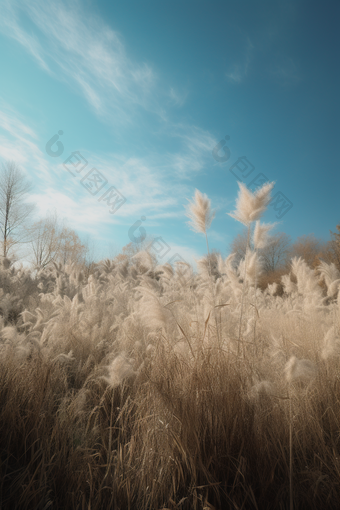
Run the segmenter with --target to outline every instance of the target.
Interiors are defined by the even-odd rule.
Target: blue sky
[[[226,255],[231,241],[243,227],[226,214],[234,209],[238,189],[237,178],[252,186],[266,179],[276,182],[273,193],[275,199],[262,219],[278,223],[275,231],[284,231],[293,238],[312,233],[325,240],[340,221],[339,120],[339,42],[340,3],[333,1],[320,2],[308,1],[149,1],[141,2],[73,1],[65,2],[0,0],[1,13],[0,24],[0,160],[15,160],[35,184],[33,194],[37,219],[55,210],[81,237],[94,239],[97,258],[115,255],[135,236],[162,237],[157,246],[164,263],[177,253],[190,263],[205,252],[205,239],[188,228],[185,207],[197,188],[211,199],[217,214],[209,232],[210,245]],[[46,150],[46,145],[59,131],[60,155],[56,143]],[[225,151],[213,149],[223,140]]]

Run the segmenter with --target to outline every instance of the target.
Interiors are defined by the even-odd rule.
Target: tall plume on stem
[[[255,251],[255,260],[256,258],[257,250],[266,247],[268,243],[268,234],[271,229],[276,225],[274,224],[269,224],[261,223],[258,219],[255,225],[253,237],[253,243]],[[257,293],[257,274],[256,268],[257,270],[257,266],[255,263],[255,270],[254,283],[255,287],[254,300],[254,336],[253,334],[255,349],[256,347],[256,315],[257,307],[256,309]]]
[[[195,192],[195,196],[193,201],[189,203],[186,213],[190,220],[188,223],[189,227],[194,231],[205,235],[207,247],[208,254],[209,256],[209,247],[207,235],[207,231],[210,227],[211,223],[215,216],[215,212],[211,210],[211,205],[210,201],[207,196],[196,189]],[[210,275],[211,273],[211,267],[210,269]],[[210,259],[209,262],[210,265]]]
[[[207,233],[215,216],[215,212],[211,208],[211,203],[206,194],[202,194],[199,190],[195,189],[195,196],[193,201],[189,203],[186,214],[190,220],[188,223],[189,227],[194,231],[205,235],[208,257],[210,278],[213,301],[213,311],[215,319],[216,330],[217,338],[219,338],[215,308],[215,293],[212,278],[212,273],[210,255]]]
[[[265,183],[261,188],[258,188],[252,193],[244,184],[239,182],[239,191],[236,204],[236,209],[231,213],[227,213],[232,217],[243,224],[248,227],[247,240],[247,245],[244,266],[245,275],[247,271],[249,247],[250,243],[250,234],[252,222],[259,220],[262,215],[271,201],[271,197],[270,193],[274,186],[274,182]],[[245,289],[246,279],[244,279],[242,289],[241,307],[238,340],[238,356],[240,353],[241,332],[242,326],[243,310]],[[259,243],[264,235],[264,231],[260,231],[259,225],[256,230],[256,239]]]
[[[214,219],[215,213],[211,209],[210,201],[207,196],[196,189],[195,192],[195,198],[191,203],[189,200],[189,204],[186,215],[188,216],[190,220],[188,223],[191,229],[196,232],[205,234],[209,228],[213,219]]]
[[[274,186],[275,182],[265,183],[262,187],[257,189],[253,194],[244,184],[239,182],[239,191],[236,206],[236,210],[233,212],[228,214],[238,221],[249,227],[251,222],[258,220],[266,209],[271,200],[270,192]]]

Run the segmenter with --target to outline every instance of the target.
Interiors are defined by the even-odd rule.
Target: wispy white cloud
[[[247,38],[246,47],[242,59],[238,62],[233,65],[230,70],[226,73],[226,77],[229,82],[234,83],[240,83],[244,81],[247,76],[251,60],[254,47],[249,38]]]
[[[36,142],[38,138],[37,134],[28,124],[22,116],[7,103],[0,98],[0,159],[5,160],[14,161],[21,166],[23,171],[27,172],[26,164],[31,164],[35,169],[36,175],[39,179],[43,175],[47,180],[49,176],[47,161],[37,146]]]
[[[141,168],[140,174],[149,181],[146,168],[155,167],[177,178],[187,179],[195,175],[203,169],[209,152],[216,142],[210,134],[193,126],[173,123],[169,118],[167,107],[171,108],[171,103],[180,106],[185,100],[186,94],[170,86],[165,90],[156,71],[147,62],[136,62],[127,55],[121,35],[107,26],[103,20],[85,11],[76,0],[69,3],[33,0],[27,4],[14,0],[4,0],[0,25],[0,31],[22,44],[23,48],[57,79],[62,80],[81,92],[98,116],[110,121],[111,127],[121,133],[122,126],[134,128],[140,122],[147,122],[148,115],[141,116],[142,111],[157,114],[158,122],[158,133],[162,133],[163,139],[176,137],[180,142],[180,147],[170,153],[156,154],[153,162],[149,156],[145,169]],[[35,34],[29,44],[25,44],[31,33]],[[138,188],[141,179],[134,181],[134,187]],[[23,22],[24,18],[29,20],[29,24]]]
[[[18,114],[9,104],[4,102],[0,100],[0,107],[1,115],[0,120],[1,124],[0,125],[2,129],[6,130],[9,134],[13,135],[22,140],[24,140],[23,136],[29,135],[31,138],[38,139],[37,135],[32,128],[26,125],[20,119]]]
[[[60,218],[68,218],[71,227],[77,230],[90,233],[96,237],[100,234],[99,230],[110,225],[130,225],[131,221],[143,215],[147,216],[149,226],[159,226],[168,219],[184,219],[186,198],[193,192],[188,182],[189,178],[202,170],[207,159],[210,155],[210,149],[216,142],[209,133],[194,127],[180,125],[177,130],[170,125],[170,133],[179,140],[178,152],[165,154],[159,153],[142,157],[126,158],[124,154],[108,154],[100,155],[81,149],[80,153],[88,162],[88,167],[83,173],[72,177],[63,166],[67,153],[55,161],[39,149],[39,135],[28,124],[27,120],[7,104],[1,101],[0,108],[0,158],[15,160],[33,181],[35,190],[30,200],[36,204],[36,219],[46,216],[52,206]],[[79,181],[90,168],[96,168],[105,176],[108,182],[105,188],[96,196],[91,196]],[[97,199],[111,186],[115,186],[127,200],[121,208],[113,215],[109,214],[107,205]]]
[[[42,193],[37,193],[30,195],[29,202],[36,204],[36,212],[35,210],[36,219],[45,217],[52,213],[56,213],[59,220],[67,220],[70,227],[79,232],[87,233],[97,239],[99,231],[111,225],[120,224],[120,221],[114,215],[110,215],[104,204],[99,203],[84,190],[79,190],[75,187],[72,193],[67,193],[54,189],[48,188]],[[79,191],[79,193],[74,192]]]
[[[183,106],[186,100],[188,93],[186,92],[182,92],[182,93],[172,87],[170,87],[169,96],[171,101],[174,105],[179,107]]]
[[[168,130],[168,136],[178,139],[180,145],[178,151],[171,154],[166,155],[164,159],[164,163],[176,178],[189,179],[198,174],[211,162],[211,151],[217,142],[213,136],[207,131],[192,125],[180,124],[173,124],[169,123]]]
[[[147,62],[136,62],[127,54],[122,37],[110,28],[100,18],[86,16],[80,5],[74,0],[69,3],[33,0],[28,3],[4,0],[0,28],[5,35],[14,39],[52,76],[70,85],[85,97],[95,114],[108,120],[118,128],[125,125],[136,126],[136,112],[156,113],[159,121],[155,130],[160,139],[173,142],[171,152],[163,148],[152,150],[139,157],[129,157],[128,150],[124,147],[114,154],[90,154],[85,150],[79,150],[92,166],[103,172],[109,181],[108,186],[115,186],[128,200],[113,216],[109,214],[107,208],[80,185],[81,175],[74,179],[63,167],[60,160],[49,158],[40,150],[41,143],[37,130],[29,126],[29,122],[7,104],[0,102],[0,157],[14,160],[33,176],[36,186],[32,200],[37,204],[37,216],[47,215],[52,203],[59,217],[69,218],[72,228],[93,234],[96,239],[101,235],[101,229],[113,225],[127,225],[142,215],[146,215],[150,226],[158,226],[168,218],[177,219],[183,217],[185,200],[192,191],[190,181],[211,164],[211,151],[217,142],[211,134],[195,126],[171,122],[167,108],[182,106],[188,94],[168,86],[164,91],[160,85],[161,79],[155,70]]]
[[[4,34],[16,40],[20,44],[35,58],[38,63],[45,71],[50,72],[50,70],[44,58],[44,51],[37,37],[20,27],[19,14],[17,5],[10,0],[3,0],[1,8],[0,29]]]
[[[119,115],[120,122],[131,122],[135,107],[140,107],[151,110],[155,109],[154,96],[157,77],[153,69],[146,63],[135,62],[127,55],[120,35],[111,29],[100,19],[94,16],[88,17],[76,0],[66,4],[62,2],[42,1],[23,2],[4,0],[0,25],[0,30],[7,36],[15,39],[45,70],[81,91],[96,113],[101,116]],[[35,36],[30,35],[30,31],[22,20],[25,16],[35,27]]]

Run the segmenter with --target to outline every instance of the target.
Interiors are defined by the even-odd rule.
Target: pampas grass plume
[[[115,387],[120,385],[125,379],[131,378],[136,376],[136,372],[134,371],[132,366],[129,359],[128,361],[123,355],[118,355],[110,364],[108,367],[109,375],[108,377],[104,376],[101,376],[101,379],[105,380],[111,387]]]
[[[59,354],[58,356],[54,358],[53,362],[58,362],[62,364],[68,364],[73,362],[74,360],[75,362],[75,357],[73,356],[73,352],[71,349],[67,355],[63,353]]]
[[[253,194],[244,184],[239,182],[239,191],[236,204],[236,210],[233,212],[228,214],[238,221],[249,227],[250,223],[259,219],[269,204],[271,200],[270,192],[274,186],[274,182],[264,184],[261,188],[257,189]]]
[[[239,273],[242,278],[248,280],[252,285],[256,282],[259,276],[262,272],[262,263],[261,259],[256,252],[250,252],[248,256],[247,267],[245,263],[245,259],[241,259],[238,269]]]
[[[315,377],[316,373],[316,368],[313,362],[309,360],[304,359],[300,360],[293,356],[292,356],[287,363],[284,369],[286,380],[289,384],[296,382],[307,383],[311,381]]]
[[[321,262],[318,268],[321,276],[324,280],[327,286],[327,295],[330,297],[336,297],[338,291],[340,287],[340,271],[336,267],[334,263],[328,264],[322,261]]]
[[[324,339],[324,347],[322,351],[321,356],[325,360],[332,357],[339,357],[340,355],[340,338],[336,333],[335,327],[333,326],[332,326],[327,333]]]
[[[195,193],[194,201],[190,202],[187,210],[186,215],[191,220],[187,223],[191,229],[196,232],[206,234],[206,232],[209,228],[213,219],[216,213],[211,210],[211,204],[206,194],[203,194],[198,190],[196,188]]]
[[[153,260],[151,255],[148,251],[144,250],[139,252],[132,257],[132,260],[136,260],[138,262],[148,270],[151,270],[153,267]]]
[[[263,380],[253,386],[252,387],[249,393],[249,397],[252,399],[256,400],[266,395],[271,396],[274,394],[274,386],[271,382],[264,380]]]
[[[168,316],[168,310],[162,306],[157,297],[151,290],[143,287],[139,287],[139,290],[143,297],[140,301],[139,315],[143,323],[147,326],[151,328],[157,329],[166,327]]]

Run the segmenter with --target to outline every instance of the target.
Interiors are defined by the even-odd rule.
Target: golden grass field
[[[259,236],[238,269],[232,258],[214,254],[199,260],[197,273],[186,265],[159,265],[146,250],[131,258],[119,256],[96,265],[89,277],[69,266],[54,265],[32,276],[29,270],[14,268],[5,260],[0,273],[1,336],[0,341],[0,508],[17,510],[77,509],[81,510],[132,509],[244,509],[336,509],[340,507],[340,317],[339,271],[325,262],[315,271],[301,259],[292,259],[290,272],[282,278],[284,293],[278,296],[275,284],[261,290],[256,283],[262,267],[255,246],[263,239]],[[206,234],[210,223],[210,202],[197,194],[191,209],[191,220],[199,232]],[[257,219],[253,201],[246,210],[239,195],[238,210],[249,226]]]

